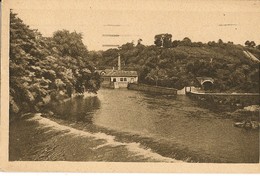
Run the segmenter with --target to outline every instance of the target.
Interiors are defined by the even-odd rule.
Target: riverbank
[[[260,123],[260,119],[259,115],[260,111],[260,106],[258,105],[250,105],[252,106],[248,106],[241,109],[238,109],[232,112],[228,112],[227,115],[227,116],[232,118],[237,122],[246,121],[250,120],[248,121],[255,121],[259,123]],[[259,125],[258,126],[259,128]]]
[[[260,108],[259,103],[260,99],[260,95],[256,93],[231,93],[233,94],[227,93],[210,93],[198,92],[194,92],[190,91],[192,92],[187,92],[187,95],[192,99],[198,100],[203,103],[206,104],[211,104],[217,106],[222,106],[224,111],[224,109],[226,109],[230,108],[230,110],[225,112],[224,115],[225,113],[226,118],[230,118],[234,120],[234,126],[238,126],[242,128],[246,128],[252,130],[258,130],[260,126],[260,117],[259,119]],[[249,125],[248,127],[244,124],[248,123]]]
[[[228,105],[240,108],[253,105],[259,105],[260,103],[260,94],[254,93],[209,93],[191,92],[187,92],[187,95],[192,98],[195,99],[209,103],[216,104]]]
[[[50,107],[54,106],[60,103],[68,101],[71,97],[70,97],[62,91],[55,91],[51,92],[41,99],[43,100],[37,104],[36,104],[29,106],[28,105],[24,107],[18,109],[16,112],[12,110],[13,111],[8,111],[10,112],[9,117],[9,122],[11,122],[17,119],[24,117],[26,114],[31,113],[48,112]]]
[[[39,104],[35,105],[35,107],[30,109],[25,110],[27,111],[22,111],[18,113],[11,113],[9,116],[9,122],[13,122],[12,121],[23,117],[28,114],[33,113],[41,113],[51,116],[53,115],[53,112],[50,110],[54,107],[60,104],[68,101],[76,97],[82,97],[95,96],[98,94],[86,92],[82,93],[72,93],[70,97],[62,91],[56,92],[54,92],[49,95],[48,95],[43,98],[43,102],[42,102]]]

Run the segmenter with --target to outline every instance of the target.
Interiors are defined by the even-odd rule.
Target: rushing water
[[[246,162],[259,162],[259,132],[255,131],[242,129],[233,127],[233,119],[224,118],[223,112],[215,107],[206,106],[181,95],[176,97],[146,94],[146,93],[121,89],[117,90],[103,89],[99,91],[97,96],[76,97],[53,108],[57,118],[43,118],[39,114],[34,117],[27,120],[23,126],[36,126],[40,137],[41,145],[34,146],[31,150],[37,152],[31,157],[27,157],[26,160],[38,160],[42,156],[46,160],[99,161],[124,161],[189,162],[227,162],[231,163]],[[52,148],[46,154],[46,146]],[[19,139],[22,137],[13,134]],[[11,152],[15,150],[11,146]],[[55,146],[51,146],[54,142]]]

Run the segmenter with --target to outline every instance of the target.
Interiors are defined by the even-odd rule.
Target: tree
[[[253,41],[251,41],[250,44],[251,47],[255,47],[256,45],[257,44]]]
[[[180,45],[181,41],[179,40],[174,40],[172,43],[172,47],[178,47],[176,46]]]
[[[223,44],[224,43],[221,38],[220,40],[219,38],[218,43],[219,44]]]
[[[140,45],[142,41],[141,37],[139,40],[138,38],[138,42],[137,45]]]
[[[181,45],[186,46],[191,46],[192,42],[190,38],[186,37],[181,41]]]
[[[256,45],[257,44],[253,41],[246,40],[248,41],[245,42],[245,46],[250,47],[255,47]]]
[[[212,47],[217,46],[215,41],[210,41],[207,43],[209,46],[214,46]]]
[[[159,73],[159,68],[157,67],[154,69],[153,69],[147,74],[146,79],[155,81],[155,85],[157,86],[158,85]]]
[[[122,45],[122,46],[119,47],[120,50],[123,50],[128,51],[133,49],[134,48],[134,44],[131,42],[132,43],[127,42],[127,43]]]
[[[154,44],[159,47],[170,48],[172,45],[172,35],[167,33],[165,34],[163,34],[155,35],[154,40],[155,38]]]
[[[84,57],[88,54],[86,46],[83,44],[82,39],[82,34],[74,31],[75,32],[70,32],[67,30],[59,30],[53,33],[53,40],[56,44],[58,50],[61,52],[62,56],[71,56],[76,58],[79,57]]]
[[[89,69],[85,68],[80,70],[79,70],[75,76],[76,80],[75,87],[75,91],[78,93],[84,93],[84,91],[96,93],[99,89],[101,84],[101,79],[100,75],[96,72],[91,72]]]
[[[245,46],[250,46],[250,41],[248,39],[245,43]]]

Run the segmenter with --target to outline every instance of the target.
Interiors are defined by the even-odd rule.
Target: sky
[[[181,40],[185,37],[189,37],[193,41],[199,41],[206,42],[221,39],[225,42],[232,41],[237,44],[244,44],[246,40],[252,40],[260,45],[260,0],[182,0],[122,0],[100,0],[96,1],[90,0],[54,0],[50,1],[46,0],[28,1],[30,0],[21,1],[17,0],[21,3],[15,3],[11,5],[15,13],[28,25],[33,29],[37,29],[46,37],[52,36],[53,32],[63,29],[79,32],[83,34],[83,41],[89,50],[105,50],[109,48],[101,45],[121,45],[127,42],[133,42],[136,44],[138,39],[141,38],[144,45],[153,45],[155,34],[168,33],[172,34],[172,40]],[[106,34],[116,34],[120,37],[107,37]]]

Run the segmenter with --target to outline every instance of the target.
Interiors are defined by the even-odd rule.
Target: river
[[[14,121],[10,125],[10,148],[9,160],[39,160],[94,161],[133,162],[180,162],[223,163],[254,163],[259,162],[259,131],[247,130],[233,127],[234,120],[226,118],[222,108],[200,103],[182,95],[175,97],[169,96],[153,95],[142,92],[134,91],[123,89],[114,90],[110,89],[101,89],[96,96],[76,97],[58,105],[53,107],[54,117],[43,117],[39,114],[29,115],[27,118]]]

